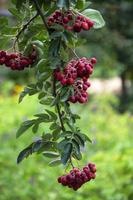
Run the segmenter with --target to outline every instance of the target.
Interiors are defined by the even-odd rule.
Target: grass
[[[37,137],[36,135],[32,135],[31,131],[26,132],[20,139],[15,139],[15,133],[21,122],[28,118],[31,118],[33,114],[42,111],[42,107],[38,106],[36,98],[31,97],[25,99],[23,103],[19,105],[16,97],[7,97],[5,98],[1,96],[0,99],[0,157],[0,200],[45,200],[48,198],[51,200],[72,200],[70,199],[83,200],[85,199],[90,200],[133,200],[133,192],[132,188],[133,182],[133,163],[132,159],[133,151],[132,147],[133,141],[132,137],[133,119],[131,115],[127,113],[120,115],[113,110],[110,105],[110,101],[117,104],[116,99],[112,96],[99,96],[93,97],[88,105],[72,106],[74,112],[79,113],[82,117],[81,121],[78,121],[78,124],[85,133],[88,134],[93,141],[93,145],[88,144],[86,149],[84,149],[84,157],[80,165],[84,165],[89,161],[96,163],[98,170],[96,180],[86,184],[79,191],[75,192],[58,184],[56,180],[58,176],[64,173],[64,168],[61,166],[53,168],[48,167],[46,159],[40,155],[38,156],[34,155],[24,161],[19,165],[16,164],[16,158],[19,152],[27,145],[31,142],[33,138]],[[41,130],[45,129],[45,125]]]

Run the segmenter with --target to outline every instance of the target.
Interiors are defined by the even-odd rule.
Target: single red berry
[[[74,79],[70,78],[67,79],[67,84],[72,85],[74,83]]]
[[[59,177],[58,179],[58,183],[59,183],[63,182],[61,181],[62,177]]]
[[[3,65],[4,64],[6,60],[4,56],[3,58],[0,58],[0,64]]]
[[[73,26],[73,30],[76,32],[80,32],[81,31],[81,27],[80,23],[75,23]]]
[[[18,54],[16,53],[12,53],[11,55],[10,53],[10,58],[13,59],[18,58]]]
[[[83,86],[83,90],[85,91],[89,88],[88,87],[85,83]]]
[[[69,21],[68,17],[64,17],[63,19],[63,23],[67,24]]]
[[[91,62],[92,64],[96,64],[97,63],[97,59],[94,57],[95,58],[91,58]]]
[[[78,100],[80,104],[81,103],[85,103],[86,102],[86,98],[85,98],[81,96]]]
[[[68,14],[67,16],[69,20],[72,20],[73,19],[73,15],[72,14]]]
[[[0,51],[1,58],[2,57],[6,57],[6,51]]]
[[[83,21],[81,25],[84,30],[89,30],[89,26],[88,23],[84,22]]]
[[[61,11],[57,10],[56,9],[55,13],[57,16],[61,16],[62,15]]]
[[[64,77],[61,81],[62,86],[63,85],[66,85],[67,83],[67,81]]]
[[[66,186],[67,184],[66,176],[64,176],[61,178],[61,182],[63,186]]]
[[[23,58],[20,62],[20,64],[23,68],[24,65],[24,67],[28,67],[29,63],[28,60],[24,59]]]
[[[76,99],[75,96],[71,96],[69,99],[70,102],[75,103],[78,101]]]

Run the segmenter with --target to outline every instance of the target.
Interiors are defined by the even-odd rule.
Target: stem
[[[15,52],[15,48],[17,41],[18,43],[19,36],[20,38],[21,33],[25,32],[24,31],[33,20],[38,16],[38,11],[35,16],[34,16],[25,24],[24,24],[22,28],[18,33],[15,38],[16,38],[15,41],[14,39],[13,48]]]
[[[49,29],[47,25],[47,23],[44,16],[38,3],[37,0],[33,0],[37,11],[40,16],[41,17],[44,24],[44,26],[46,29],[49,35],[50,35],[50,33]],[[58,114],[58,115],[60,122],[63,133],[65,131],[64,122],[63,124],[62,116],[59,103],[57,103],[56,106]],[[54,76],[54,74],[52,75],[53,79],[52,82],[53,80],[53,95],[56,99],[57,94],[56,91],[56,80]],[[72,162],[72,158],[70,156],[70,162],[72,167],[74,168],[74,166]]]
[[[57,102],[56,106],[59,118],[62,130],[63,131],[65,131],[65,129],[62,118],[62,114],[61,113],[59,104]],[[54,74],[53,76],[53,95],[55,98],[57,94],[56,93],[56,81],[54,77]]]
[[[72,157],[70,157],[70,163],[72,167],[73,169],[74,167],[72,160]]]
[[[46,21],[42,11],[39,4],[37,0],[33,0],[34,3],[37,11],[42,19],[44,26],[46,29],[49,34],[49,29]]]
[[[48,33],[49,33],[49,29],[47,25],[47,23],[41,9],[39,5],[37,0],[33,0],[37,11],[42,19],[43,23],[44,23],[44,27],[45,27]],[[62,118],[62,114],[61,113],[59,104],[56,105],[56,106],[58,114],[58,115],[60,122],[62,130],[63,131],[65,131],[65,129]],[[57,94],[56,93],[56,81],[54,77],[54,74],[53,76],[53,95],[55,98]]]
[[[76,53],[74,48],[74,51],[71,47],[70,50],[71,50],[75,57],[79,59],[79,57]]]

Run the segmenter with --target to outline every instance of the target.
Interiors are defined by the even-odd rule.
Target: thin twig
[[[70,163],[72,167],[73,168],[74,168],[73,161],[72,163],[72,158],[70,156]]]
[[[59,104],[57,102],[56,106],[59,118],[62,130],[63,131],[65,131],[65,129],[62,118],[62,114],[61,113]],[[54,75],[53,76],[53,95],[56,99],[57,94],[56,93],[56,81]]]
[[[75,56],[75,57],[79,59],[79,56],[76,54],[75,49],[74,51],[71,47],[70,49]]]
[[[24,24],[22,28],[15,37],[14,43],[13,44],[13,48],[15,52],[15,47],[17,42],[18,42],[20,35],[24,32],[25,28],[26,30],[28,26],[38,15],[38,13],[36,13],[36,15],[31,18],[26,24]]]

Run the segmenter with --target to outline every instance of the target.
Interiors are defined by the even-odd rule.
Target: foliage
[[[54,13],[58,15],[55,11],[60,8],[59,14],[64,13],[63,15],[69,11],[71,15],[75,18],[75,15],[89,21],[81,26],[85,30],[89,30],[94,25],[95,29],[103,27],[105,23],[99,11],[93,9],[87,8],[90,2],[84,1],[74,1],[65,0],[51,1],[35,0],[31,1],[21,0],[22,1],[12,0],[12,5],[9,9],[10,13],[16,18],[17,25],[10,27],[6,18],[0,18],[1,23],[0,28],[1,47],[5,47],[10,40],[14,38],[12,50],[20,52],[18,53],[12,54],[1,51],[1,64],[4,64],[14,70],[22,70],[30,65],[35,68],[36,82],[28,84],[24,89],[24,91],[20,94],[19,103],[22,102],[23,98],[26,96],[38,95],[38,100],[40,104],[50,106],[41,112],[34,115],[34,117],[23,122],[17,132],[16,136],[17,138],[28,132],[32,128],[32,133],[37,134],[41,125],[44,124],[48,124],[48,130],[43,129],[38,140],[35,141],[30,144],[23,150],[19,154],[17,161],[19,163],[25,158],[34,153],[43,153],[44,156],[53,154],[53,152],[58,155],[59,163],[68,164],[72,164],[71,159],[81,160],[81,149],[85,146],[86,142],[91,142],[88,136],[84,134],[76,124],[76,120],[80,117],[77,115],[72,113],[70,107],[69,98],[74,95],[74,84],[71,86],[63,86],[57,81],[54,74],[56,70],[65,68],[65,64],[69,62],[69,60],[73,58],[73,55],[69,55],[69,51],[75,52],[75,48],[78,43],[79,38],[77,33],[81,31],[81,27],[75,23],[76,28],[71,31],[56,23],[50,27],[49,23],[50,23],[49,17]],[[96,59],[93,59],[89,61],[92,65],[96,63]],[[81,103],[85,102],[83,97],[83,101],[81,98]],[[53,165],[55,160],[51,160]],[[48,154],[44,154],[45,150]]]
[[[118,104],[114,96],[99,96],[91,97],[89,104],[82,108],[79,106],[73,106],[73,112],[80,112],[81,118],[82,120],[78,121],[78,125],[86,132],[91,131],[90,136],[93,142],[93,148],[90,148],[90,143],[84,151],[87,153],[80,164],[82,166],[90,160],[96,163],[98,169],[96,182],[91,182],[88,187],[87,185],[82,188],[76,193],[64,188],[61,188],[55,181],[51,181],[51,179],[56,179],[62,170],[61,166],[53,170],[48,167],[47,163],[50,158],[46,158],[42,155],[36,156],[32,155],[31,160],[25,160],[19,167],[14,165],[18,151],[18,146],[14,139],[16,130],[22,118],[31,118],[34,113],[43,109],[43,106],[36,107],[37,98],[33,97],[25,99],[22,104],[23,105],[16,104],[16,97],[8,98],[3,99],[2,95],[0,98],[0,114],[1,118],[0,125],[0,138],[1,142],[0,161],[0,186],[1,190],[0,197],[1,200],[13,199],[23,200],[40,199],[44,200],[48,198],[55,200],[69,200],[73,199],[80,200],[88,199],[97,200],[130,200],[133,198],[132,183],[133,165],[132,156],[133,152],[132,147],[132,136],[133,120],[132,116],[127,113],[120,115],[116,113],[110,106],[110,103]],[[19,149],[23,148],[28,141],[31,140],[32,135],[29,133],[22,138],[24,139],[19,142]],[[37,136],[33,136],[35,142]]]

